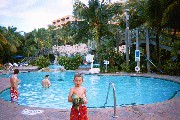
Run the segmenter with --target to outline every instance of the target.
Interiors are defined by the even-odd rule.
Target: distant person
[[[17,105],[18,101],[18,93],[19,95],[18,88],[18,83],[21,81],[17,78],[19,71],[18,69],[14,69],[14,72],[12,76],[11,74],[10,80],[10,84],[11,86],[10,91],[11,101],[12,103],[16,103]]]
[[[86,93],[86,89],[80,85],[83,83],[83,78],[81,74],[75,74],[73,82],[74,82],[75,86],[72,88],[70,90],[68,98],[68,102],[72,102],[73,105],[72,106],[70,114],[70,120],[88,120],[87,113],[87,107],[84,105],[87,104]]]
[[[51,85],[49,78],[49,75],[46,75],[44,80],[42,80],[42,86],[45,88],[49,88]]]

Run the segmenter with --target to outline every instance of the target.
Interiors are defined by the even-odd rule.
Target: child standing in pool
[[[49,88],[51,85],[49,78],[49,75],[47,75],[46,74],[45,79],[42,80],[42,86],[45,88]]]
[[[74,87],[70,89],[69,95],[68,98],[68,102],[72,102],[73,103],[70,114],[70,120],[88,120],[87,113],[87,107],[84,105],[87,104],[86,93],[86,89],[80,85],[83,83],[83,76],[80,74],[76,74],[74,75],[74,79],[73,81],[75,85]]]

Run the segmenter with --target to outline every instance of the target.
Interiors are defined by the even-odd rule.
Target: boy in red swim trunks
[[[68,102],[72,102],[73,103],[70,114],[70,120],[88,120],[87,113],[87,107],[84,105],[88,102],[86,98],[86,89],[83,87],[81,85],[83,81],[83,78],[81,74],[75,74],[73,82],[74,82],[75,86],[72,88],[70,90],[68,98]]]
[[[10,83],[11,87],[10,91],[11,101],[12,103],[16,103],[17,105],[18,97],[18,93],[19,95],[18,88],[18,83],[20,82],[17,77],[19,72],[19,70],[18,69],[14,69],[14,73],[10,78]]]

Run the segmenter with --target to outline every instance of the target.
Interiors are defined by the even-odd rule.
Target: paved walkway
[[[88,109],[88,114],[89,120],[180,120],[180,97],[176,98],[174,98],[170,100],[163,102],[154,104],[146,105],[131,106],[121,107],[117,107],[116,115],[118,115],[118,117],[117,118],[113,118],[114,113],[114,109],[110,108]],[[52,120],[69,120],[69,116],[70,110],[68,109],[55,109],[43,108],[33,107],[21,106],[17,106],[1,99],[0,100],[0,120]],[[180,83],[180,77],[178,76],[157,75],[155,74],[132,74],[131,74],[122,73],[117,75],[121,75],[143,76],[159,78],[164,78],[170,80],[175,81]],[[8,78],[0,78],[0,92],[10,87]],[[118,74],[113,74],[116,75]]]

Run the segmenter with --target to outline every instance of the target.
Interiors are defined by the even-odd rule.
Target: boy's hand
[[[87,100],[84,100],[84,104],[87,104]]]
[[[87,100],[85,94],[83,94],[82,97],[84,101],[84,104],[87,104]]]

